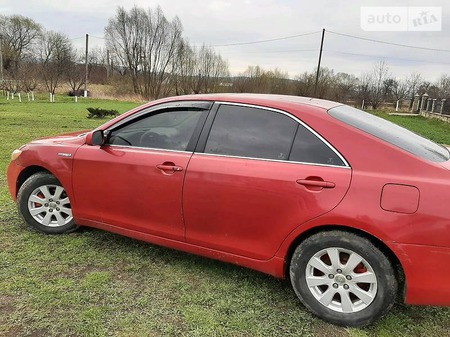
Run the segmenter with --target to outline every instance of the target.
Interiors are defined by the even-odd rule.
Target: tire
[[[342,231],[327,231],[312,235],[297,246],[290,261],[290,277],[293,289],[300,300],[310,311],[324,320],[340,326],[359,327],[366,326],[386,314],[394,304],[397,293],[397,282],[392,265],[386,256],[368,240],[355,234]]]
[[[73,231],[77,228],[74,222],[70,201],[63,187],[56,177],[46,172],[40,172],[31,176],[23,183],[18,192],[17,201],[19,211],[24,220],[34,229],[49,234],[56,234],[67,233]]]

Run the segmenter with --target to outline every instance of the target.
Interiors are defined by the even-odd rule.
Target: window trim
[[[338,168],[351,169],[351,167],[349,166],[335,165],[316,163],[306,162],[302,162],[286,160],[269,159],[265,158],[251,157],[246,157],[229,155],[215,154],[200,152],[194,152],[195,155],[209,156],[220,157],[224,157],[238,159],[256,160],[259,161],[275,162],[282,163],[295,164],[299,164],[311,166],[315,166],[328,167]]]
[[[163,149],[159,148],[143,147],[133,146],[125,145],[109,144],[105,144],[104,147],[120,148],[125,149],[141,150],[146,151],[144,150],[155,151],[167,152],[182,153],[191,153],[191,154],[195,151],[191,150],[181,150]]]
[[[118,128],[126,124],[131,123],[134,119],[138,119],[143,118],[144,115],[154,112],[158,110],[174,109],[191,108],[196,108],[200,110],[210,111],[212,107],[214,102],[210,101],[203,101],[199,100],[197,101],[179,101],[163,103],[144,108],[141,110],[132,114],[112,125],[105,131],[110,131]]]
[[[202,112],[190,138],[187,145],[186,150],[179,150],[145,147],[126,145],[109,144],[108,142],[102,146],[136,149],[145,149],[163,151],[185,153],[193,153],[198,142],[207,118],[214,102],[210,101],[202,101],[179,101],[160,104],[146,108],[120,121],[104,131],[106,135],[107,139],[109,139],[110,133],[113,131],[148,117],[154,113],[160,111],[163,113],[167,110],[174,111],[181,110],[188,108],[192,108],[197,109]]]
[[[244,103],[227,102],[221,101],[216,101],[211,109],[203,131],[198,142],[197,148],[194,150],[195,154],[199,154],[207,156],[211,156],[226,157],[242,159],[258,160],[274,162],[290,163],[325,167],[348,168],[352,168],[347,161],[332,145],[313,129],[308,125],[295,116],[288,112],[274,108]],[[309,131],[321,141],[343,161],[344,165],[334,165],[318,163],[302,162],[286,160],[280,160],[256,157],[238,156],[222,154],[204,153],[205,149],[216,115],[219,110],[221,105],[244,107],[260,109],[282,114],[292,119],[301,125]]]

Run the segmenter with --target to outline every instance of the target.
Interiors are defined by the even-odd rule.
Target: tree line
[[[130,87],[133,93],[147,99],[155,99],[175,94],[214,92],[218,90],[219,81],[230,76],[227,62],[211,48],[204,45],[196,49],[182,36],[183,26],[177,16],[169,22],[160,8],[145,10],[136,6],[129,11],[119,6],[114,17],[109,20],[105,30],[106,49],[96,48],[88,52],[88,79],[92,70],[100,67],[117,79],[114,83],[120,83],[122,92],[127,92]],[[41,25],[29,18],[20,15],[0,16],[0,21],[1,81],[1,88],[10,92],[33,91],[39,87],[54,95],[56,88],[63,83],[69,85],[72,93],[78,93],[85,83],[86,77],[84,50],[77,50],[68,36],[60,32],[48,31]]]
[[[322,67],[316,84],[316,70],[302,73],[290,79],[288,73],[276,69],[265,69],[251,64],[243,73],[231,77],[228,64],[214,49],[207,46],[192,46],[183,35],[183,27],[178,17],[168,20],[160,7],[145,9],[136,6],[129,10],[119,7],[114,16],[110,18],[105,29],[106,49],[95,48],[88,51],[88,77],[91,83],[108,81],[124,94],[133,93],[147,99],[155,99],[172,95],[220,92],[241,92],[287,94],[325,98],[343,102],[352,102],[377,109],[384,101],[400,104],[405,101],[411,102],[415,94],[427,93],[434,98],[450,98],[450,75],[445,74],[435,83],[429,82],[418,73],[413,73],[407,78],[397,78],[391,74],[385,61],[376,61],[372,70],[359,77]],[[0,69],[3,80],[0,88],[12,92],[44,90],[53,95],[58,87],[64,84],[69,87],[72,94],[78,94],[86,82],[85,51],[76,49],[68,36],[60,32],[48,31],[40,24],[29,18],[19,15],[5,16],[0,14],[0,40],[1,60]],[[103,76],[95,79],[94,70],[103,70]]]

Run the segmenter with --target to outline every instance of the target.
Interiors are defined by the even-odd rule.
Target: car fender
[[[80,145],[54,144],[49,145],[28,145],[23,151],[19,158],[17,163],[21,168],[18,174],[18,178],[28,167],[40,167],[44,170],[48,171],[58,179],[64,187],[71,201],[74,212],[74,217],[76,217],[76,202],[73,191],[72,178],[73,158]]]

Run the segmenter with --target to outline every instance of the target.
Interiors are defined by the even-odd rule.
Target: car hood
[[[50,143],[57,144],[65,144],[69,143],[73,144],[77,144],[81,145],[85,143],[85,136],[88,131],[89,130],[82,130],[84,131],[80,131],[63,134],[55,136],[45,137],[40,138],[32,141],[31,144],[46,144]]]

